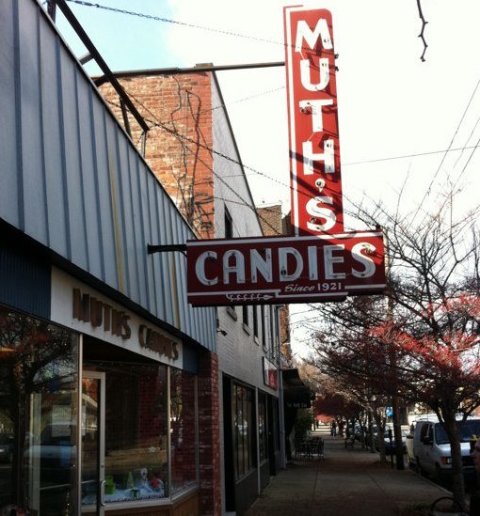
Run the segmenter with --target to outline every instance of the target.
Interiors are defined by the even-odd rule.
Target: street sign
[[[383,235],[381,231],[369,232],[347,232],[339,234],[304,237],[269,237],[241,238],[226,240],[196,240],[187,242],[187,279],[188,301],[195,306],[254,304],[273,304],[298,303],[342,300],[348,295],[357,295],[381,293],[385,286],[384,250]]]

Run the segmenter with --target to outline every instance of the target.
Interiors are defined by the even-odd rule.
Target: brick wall
[[[214,238],[213,159],[211,151],[213,143],[212,128],[212,111],[211,74],[204,72],[171,76],[155,75],[143,75],[118,79],[151,129],[146,136],[145,159],[165,189],[189,223],[201,238]],[[102,94],[119,121],[124,126],[119,97],[110,85],[101,86]],[[142,152],[142,131],[132,116],[128,117],[134,144]]]
[[[220,452],[219,406],[218,383],[218,358],[216,354],[204,352],[199,359],[198,393],[199,405],[199,418],[200,438],[199,449],[200,483],[200,512],[202,515],[221,516],[221,475]]]

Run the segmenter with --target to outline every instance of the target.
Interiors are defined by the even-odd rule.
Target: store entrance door
[[[89,371],[84,371],[82,377],[81,416],[81,509],[81,514],[95,514],[99,516],[103,516],[105,507],[104,497],[105,491],[105,434],[104,430],[105,424],[105,373]]]

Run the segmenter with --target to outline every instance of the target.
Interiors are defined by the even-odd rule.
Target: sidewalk
[[[278,474],[253,505],[245,516],[392,516],[413,516],[417,507],[428,508],[433,501],[440,497],[449,495],[448,491],[408,469],[400,472],[389,465],[380,465],[378,453],[372,453],[360,449],[360,445],[356,442],[356,449],[345,449],[343,437],[334,438],[321,434],[325,441],[325,453],[323,459],[308,459],[296,461]]]

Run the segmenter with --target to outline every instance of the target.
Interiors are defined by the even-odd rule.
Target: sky
[[[419,36],[422,25],[416,0],[323,0],[302,2],[305,6],[328,9],[332,13],[334,46],[337,54],[337,94],[344,203],[346,209],[353,203],[383,201],[396,204],[398,191],[403,188],[402,204],[406,210],[438,204],[440,195],[453,185],[460,192],[457,210],[465,209],[477,202],[477,193],[480,189],[479,159],[476,150],[480,140],[480,62],[477,56],[480,45],[480,1],[460,0],[454,3],[443,0],[422,0],[421,5],[426,22],[425,36],[428,47],[422,62],[423,44]],[[112,70],[122,70],[192,66],[196,64],[235,65],[284,61],[283,7],[298,3],[278,0],[95,0],[91,3],[159,18],[155,19],[105,10],[68,1],[69,5]],[[290,191],[285,67],[248,70],[218,72],[219,81],[255,203],[260,206],[281,203],[285,214],[289,211]],[[304,305],[292,306],[293,338],[299,345],[309,338],[307,325],[298,323],[312,316]],[[59,25],[75,53],[81,55],[81,50],[58,16]],[[346,217],[346,226],[355,227],[355,221]]]

